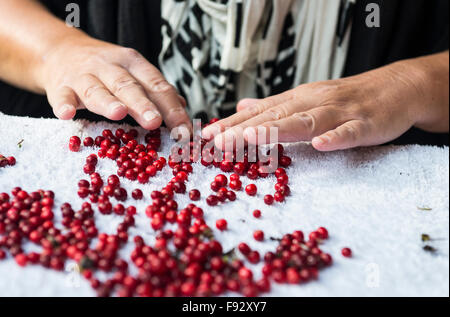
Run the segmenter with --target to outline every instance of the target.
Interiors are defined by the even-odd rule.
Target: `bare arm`
[[[164,120],[170,129],[183,125],[190,127],[190,120],[185,110],[185,100],[177,93],[175,88],[167,82],[157,68],[152,65],[140,54],[134,50],[94,39],[76,28],[69,27],[50,13],[36,0],[0,0],[0,75],[0,79],[20,87],[39,93],[45,93],[56,116],[61,119],[72,119],[77,109],[84,108],[113,120],[119,120],[129,114],[143,127],[149,129],[157,128]]]
[[[32,0],[0,0],[0,40],[1,44],[0,49],[0,78],[5,81],[17,86],[37,92],[44,93],[45,91],[39,81],[39,69],[42,65],[46,55],[61,41],[70,37],[84,36],[80,31],[74,28],[67,27],[64,22],[51,15],[38,1]]]

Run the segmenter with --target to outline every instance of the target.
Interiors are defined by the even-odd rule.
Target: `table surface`
[[[240,191],[237,201],[209,209],[204,200],[217,170],[194,164],[194,171],[188,183],[188,189],[197,188],[205,195],[199,204],[205,211],[207,223],[214,228],[214,234],[227,250],[244,241],[260,252],[273,250],[277,243],[268,240],[263,243],[254,241],[252,234],[255,229],[262,229],[268,237],[280,237],[295,230],[311,231],[323,226],[329,229],[330,238],[322,247],[334,257],[334,266],[321,271],[318,281],[299,286],[275,285],[268,296],[449,296],[449,149],[417,146],[368,148],[331,153],[318,153],[309,144],[299,143],[286,146],[288,154],[293,158],[293,166],[288,170],[292,195],[285,203],[267,207],[262,200],[263,195],[273,192],[274,177],[256,181],[259,191],[257,197],[249,197]],[[91,153],[86,148],[78,153],[69,152],[67,144],[70,136],[98,136],[104,128],[114,129],[120,126],[104,123],[94,123],[11,117],[0,114],[0,154],[16,156],[17,166],[0,169],[0,192],[8,192],[17,185],[31,192],[40,188],[56,192],[56,219],[60,221],[59,206],[66,201],[78,209],[83,201],[76,194],[78,180],[85,178],[82,169],[85,157]],[[95,296],[90,286],[75,273],[70,262],[65,272],[56,272],[37,267],[19,268],[10,257],[0,263],[0,296]],[[154,233],[143,211],[150,202],[148,193],[163,186],[172,177],[168,168],[149,184],[143,185],[121,180],[128,192],[139,187],[146,193],[146,199],[135,204],[139,212],[136,218],[136,227],[130,230],[131,235],[141,234],[148,243],[154,242]],[[100,232],[113,233],[121,217],[95,215]],[[104,177],[115,173],[115,164],[108,160],[100,160],[98,170]],[[429,234],[434,240],[428,243],[438,250],[434,255],[423,250],[422,234]],[[220,218],[227,218],[230,230],[222,233],[215,230],[214,222]],[[164,132],[161,153],[167,157],[172,142]],[[343,258],[339,251],[346,246],[353,248],[354,258]],[[262,209],[263,217],[258,220],[251,216],[253,209]],[[181,206],[190,202],[184,195],[176,198]],[[132,242],[121,251],[125,257],[132,251]],[[252,266],[256,275],[260,275],[261,265]],[[16,145],[23,139],[22,146]],[[423,207],[432,208],[426,212]]]

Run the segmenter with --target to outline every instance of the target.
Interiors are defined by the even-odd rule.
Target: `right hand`
[[[63,40],[44,57],[38,75],[40,85],[45,92],[56,116],[60,119],[68,120],[73,118],[77,109],[86,108],[90,111],[112,120],[122,120],[128,113],[144,128],[150,130],[158,128],[164,120],[169,129],[175,128],[183,125],[191,129],[190,119],[185,110],[186,102],[177,92],[175,88],[166,81],[160,71],[135,50],[100,41],[83,35]]]

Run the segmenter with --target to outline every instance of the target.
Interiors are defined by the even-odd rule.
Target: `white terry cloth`
[[[198,203],[205,211],[205,219],[227,251],[241,242],[248,242],[251,247],[261,252],[273,250],[277,243],[268,239],[298,230],[309,232],[323,226],[329,229],[330,239],[323,244],[323,249],[334,257],[334,265],[320,272],[319,281],[300,286],[274,285],[270,296],[449,296],[449,149],[423,146],[379,147],[330,153],[319,153],[306,143],[287,145],[287,152],[293,159],[293,165],[288,171],[292,193],[285,203],[267,207],[263,202],[263,195],[273,192],[274,177],[255,181],[258,187],[258,197],[250,197],[239,191],[237,201],[212,208],[206,206],[205,199],[211,192],[209,185],[219,170],[195,164],[187,186],[188,190],[196,187],[202,192],[202,200]],[[55,214],[58,223],[61,218],[59,206],[66,201],[78,209],[83,202],[76,194],[78,180],[86,177],[82,170],[85,158],[92,151],[83,148],[79,153],[68,152],[69,136],[76,135],[81,137],[99,135],[104,128],[116,129],[120,126],[110,124],[22,118],[5,116],[0,113],[0,154],[16,156],[17,166],[0,169],[0,192],[9,191],[17,185],[31,192],[41,188],[56,191]],[[89,285],[71,271],[59,273],[37,267],[19,268],[10,257],[0,263],[0,296],[90,296],[94,294]],[[130,241],[121,254],[127,257],[133,248],[132,237],[140,233],[148,244],[153,242],[156,235],[143,211],[150,202],[150,191],[160,188],[172,178],[171,170],[166,168],[146,186],[121,179],[128,192],[137,187],[145,192],[145,200],[138,202],[129,199],[125,205],[135,204],[138,209],[135,228],[130,229]],[[96,212],[95,217],[100,232],[113,233],[122,216],[104,216]],[[116,164],[109,160],[99,160],[98,169],[104,178],[116,171]],[[428,243],[439,251],[433,255],[422,250],[421,234],[426,233],[436,240]],[[230,229],[222,233],[215,229],[215,220],[226,217]],[[171,143],[167,133],[163,133],[161,154],[167,157]],[[262,229],[267,237],[265,242],[256,242],[252,237],[253,230]],[[351,260],[340,256],[341,247],[351,247],[355,256]],[[177,195],[178,205],[183,206],[189,203],[187,195]],[[262,219],[252,218],[252,210],[259,208],[262,212]],[[251,266],[259,277],[261,265]],[[430,207],[432,211],[421,211],[417,207]],[[21,149],[16,144],[24,139]],[[250,182],[244,178],[244,186]]]
[[[163,28],[162,26],[163,44],[159,62],[164,75],[172,83],[187,97],[192,117],[206,112],[210,116],[219,116],[219,110],[232,110],[239,99],[250,97],[255,98],[263,98],[283,92],[281,86],[293,88],[304,83],[340,78],[344,69],[350,37],[350,27],[347,32],[340,47],[336,38],[341,0],[190,0],[185,1],[165,0],[162,4]]]

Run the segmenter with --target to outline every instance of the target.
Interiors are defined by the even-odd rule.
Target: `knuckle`
[[[301,112],[299,113],[295,113],[293,116],[303,127],[306,133],[311,137],[313,136],[315,129],[316,125],[316,121],[315,117],[311,114],[309,113]]]
[[[344,126],[343,134],[347,139],[353,142],[357,140],[359,137],[360,136],[359,129],[356,125],[356,124],[351,124]]]
[[[122,54],[125,58],[132,59],[136,59],[141,57],[141,54],[136,50],[132,48],[124,47],[122,49],[121,47]]]
[[[168,84],[167,80],[162,77],[155,77],[148,80],[148,88],[150,92],[157,93],[166,93],[171,92],[175,90],[173,86],[169,83]]]
[[[167,115],[166,114],[166,119],[171,122],[179,123],[183,122],[186,118],[187,115],[185,110],[183,108],[179,107],[173,107],[169,109]]]
[[[284,117],[284,113],[283,113],[282,109],[276,108],[271,108],[267,110],[264,113],[268,116],[269,120],[273,121],[277,121],[283,118]]]
[[[92,85],[88,87],[83,91],[83,95],[84,99],[88,100],[92,100],[99,91],[103,90],[103,87],[100,85]]]
[[[122,93],[125,89],[138,86],[138,85],[137,81],[131,78],[130,76],[126,75],[122,75],[113,80],[112,87],[112,91],[114,94],[118,94]]]
[[[259,103],[252,107],[249,107],[248,110],[247,110],[250,116],[255,116],[265,111],[265,108],[263,104],[261,103]]]

